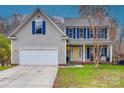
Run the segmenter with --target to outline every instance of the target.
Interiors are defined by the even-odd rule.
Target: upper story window
[[[99,37],[100,38],[107,38],[107,28],[105,27],[99,28],[99,31],[98,28],[90,29],[90,27],[81,27],[83,28],[77,27],[67,27],[66,30],[66,34],[69,38],[78,39],[90,39]],[[41,30],[42,32],[42,29],[38,29]]]
[[[99,34],[99,38],[106,38],[106,33],[107,35],[106,30],[108,29],[104,28],[100,28]]]
[[[95,38],[99,37],[100,38],[105,38],[103,39],[107,38],[107,28],[106,27],[102,27],[101,29],[100,27],[98,31],[98,28],[94,28],[94,33],[93,31],[94,37]]]
[[[90,31],[89,33],[89,37],[92,38],[93,38],[93,31]]]
[[[83,38],[84,37],[84,33],[83,28],[80,28],[79,31],[79,38]]]
[[[42,20],[37,20],[35,21],[35,25],[36,29],[35,27],[36,33],[37,34],[42,34],[43,32],[43,27],[42,29],[43,25],[43,24]]]
[[[36,21],[32,21],[32,34],[43,34],[44,35],[45,34],[46,26],[46,22],[42,20],[34,20]]]
[[[93,38],[93,30],[89,28],[88,27],[89,34],[89,38]]]
[[[73,33],[74,35],[73,31],[73,28],[68,28],[68,36],[69,38],[73,38]]]

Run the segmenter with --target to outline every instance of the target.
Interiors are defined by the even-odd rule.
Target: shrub
[[[5,35],[1,34],[0,35],[0,63],[3,67],[6,63],[6,65],[10,64],[10,57],[11,53],[10,50],[11,52],[10,47],[10,41]]]

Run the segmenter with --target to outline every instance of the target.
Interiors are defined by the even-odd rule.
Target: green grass
[[[0,66],[0,71],[8,69],[14,66]]]
[[[78,68],[59,68],[57,76],[53,87],[58,87],[62,88],[61,87],[65,88],[72,87],[77,88],[75,87],[82,88],[96,88],[94,87],[101,88],[116,88],[114,87],[120,88],[124,88],[124,66],[120,66],[116,65],[113,66],[109,64],[101,64],[99,68],[95,68],[93,64],[91,65],[84,65],[84,67]]]

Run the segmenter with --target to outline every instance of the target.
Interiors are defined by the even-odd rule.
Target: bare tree
[[[4,22],[1,22],[0,25],[0,33],[4,33],[4,32],[6,28],[6,26]]]
[[[110,19],[109,22],[109,27],[110,25],[109,29],[110,27],[109,32],[109,38],[112,42],[113,48],[113,59],[112,64],[116,63],[117,59],[117,54],[116,53],[118,44],[117,43],[117,36],[118,28],[118,24],[116,20],[114,19]]]
[[[6,28],[5,20],[1,17],[0,18],[0,33],[4,33],[4,32]]]
[[[95,62],[95,67],[98,67],[100,62],[101,51],[100,51],[102,47],[99,43],[100,43],[100,36],[99,38],[100,27],[102,23],[108,15],[109,6],[105,6],[99,5],[98,6],[92,5],[81,5],[80,8],[79,12],[81,17],[84,16],[88,19],[90,30],[91,32],[92,30],[93,36],[93,59]],[[97,27],[95,27],[94,22],[92,22],[92,18],[95,19],[97,19]],[[97,30],[95,33],[94,28],[98,28],[97,29]],[[114,21],[110,20],[113,21],[109,24],[112,26],[113,25],[112,22]]]
[[[6,31],[5,32],[7,35],[11,33],[17,26],[21,24],[21,23],[27,16],[27,15],[15,13],[11,14],[13,15],[7,17],[6,22]]]
[[[124,29],[123,27],[120,31],[119,36],[119,40],[118,51],[121,52],[122,41],[124,40]]]

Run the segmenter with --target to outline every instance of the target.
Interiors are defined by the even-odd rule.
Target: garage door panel
[[[19,61],[20,65],[58,65],[58,53],[57,49],[29,49],[25,50],[27,49],[22,50],[24,49],[20,50],[20,52],[19,57],[20,55],[19,59],[20,63]]]

